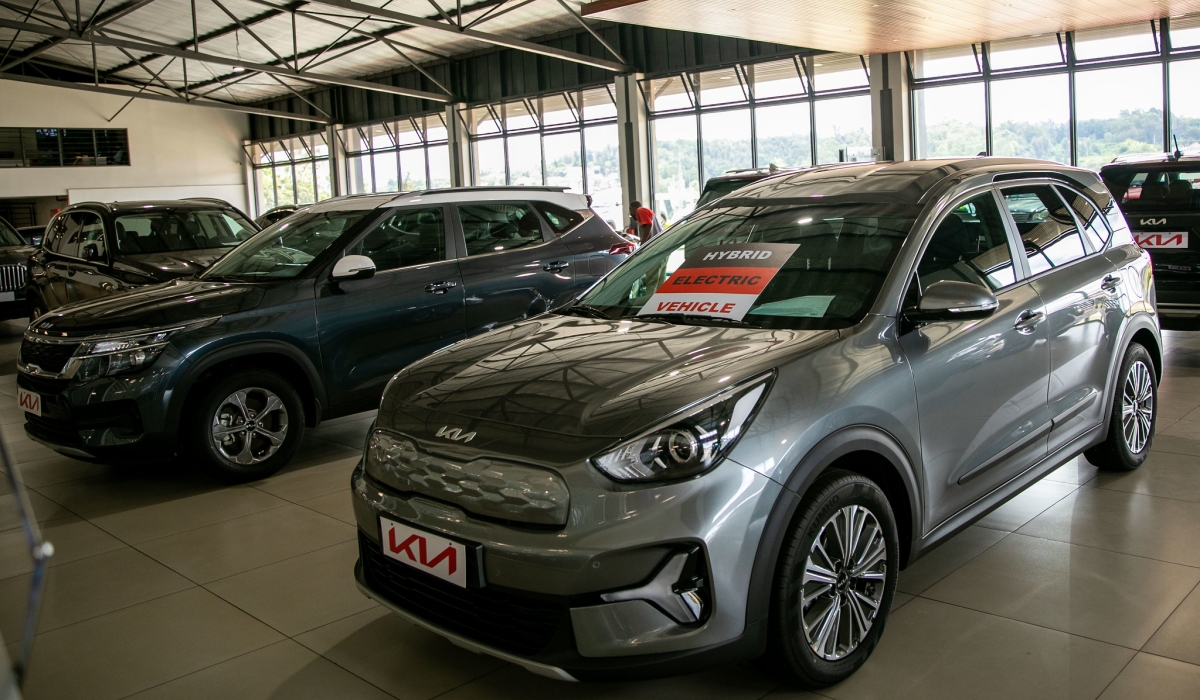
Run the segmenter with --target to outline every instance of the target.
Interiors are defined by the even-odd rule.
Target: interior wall
[[[130,165],[23,168],[0,168],[0,198],[69,196],[72,202],[99,197],[109,201],[142,198],[157,191],[175,198],[186,196],[219,196],[245,211],[247,207],[242,142],[249,136],[249,121],[245,115],[233,112],[136,99],[109,123],[128,98],[74,90],[6,81],[0,84],[0,127],[123,128],[128,130]]]

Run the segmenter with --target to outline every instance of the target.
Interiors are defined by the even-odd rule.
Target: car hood
[[[170,282],[143,287],[94,300],[71,304],[57,309],[37,324],[37,329],[70,334],[95,334],[154,328],[248,310],[257,306],[265,293],[261,285],[178,279]]]
[[[233,248],[216,248],[199,250],[159,252],[129,255],[122,255],[117,264],[162,281],[201,273]]]
[[[26,263],[36,249],[29,246],[5,246],[0,248],[0,264],[15,264]]]
[[[639,433],[672,414],[741,381],[766,372],[784,362],[836,339],[838,331],[763,330],[636,321],[615,322],[549,314],[451,346],[400,372],[385,389],[377,426],[431,440],[443,425],[479,432],[479,443],[512,445],[518,433],[550,435],[568,436],[587,452],[593,443],[607,443]]]

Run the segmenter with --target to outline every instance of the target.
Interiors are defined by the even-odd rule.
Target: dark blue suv
[[[632,252],[632,247],[594,214],[584,196],[552,188],[463,188],[393,195],[352,197],[315,204],[259,233],[199,275],[62,307],[33,321],[24,337],[19,357],[18,393],[29,437],[63,453],[96,460],[163,459],[186,454],[217,475],[233,480],[259,479],[280,469],[298,448],[305,428],[328,419],[377,407],[385,382],[407,364],[457,341],[545,311],[575,297]]]

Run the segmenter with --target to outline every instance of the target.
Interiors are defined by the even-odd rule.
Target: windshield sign
[[[669,313],[692,314],[740,320],[745,316],[779,270],[799,246],[794,244],[762,244],[703,247],[697,250],[661,285],[637,315]]]

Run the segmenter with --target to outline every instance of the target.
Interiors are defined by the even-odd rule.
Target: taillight
[[[607,254],[614,255],[622,254],[625,255],[631,255],[637,248],[637,244],[631,242],[621,243],[612,245]]]

